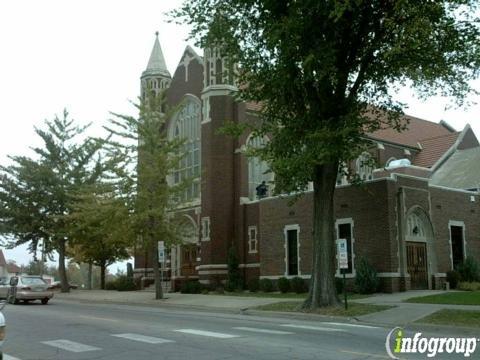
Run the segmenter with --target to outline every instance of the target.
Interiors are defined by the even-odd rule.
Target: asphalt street
[[[392,329],[373,326],[335,322],[303,321],[286,318],[261,317],[244,315],[186,311],[168,308],[158,308],[124,305],[86,304],[55,300],[45,306],[40,304],[8,305],[4,310],[7,323],[7,335],[3,350],[5,360],[50,359],[139,359],[206,359],[289,359],[389,359],[385,349],[386,334]],[[423,356],[402,358],[427,358]]]

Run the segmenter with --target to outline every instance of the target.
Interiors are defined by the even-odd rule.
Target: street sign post
[[[337,242],[337,251],[338,267],[341,272],[343,275],[343,284],[344,298],[345,310],[349,309],[348,308],[347,298],[346,281],[346,271],[348,268],[348,261],[347,240],[345,239],[338,239]]]

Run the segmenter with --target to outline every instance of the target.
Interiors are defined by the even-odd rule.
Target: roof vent
[[[408,159],[400,159],[398,160],[394,160],[390,161],[387,168],[386,169],[388,170],[403,167],[407,167],[411,165],[411,161]]]

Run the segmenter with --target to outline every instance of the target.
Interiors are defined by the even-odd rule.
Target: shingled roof
[[[422,148],[422,150],[414,157],[413,164],[417,166],[427,167],[431,167],[454,145],[460,134],[459,132],[455,132],[449,134],[430,138],[421,140],[419,142]]]
[[[407,115],[403,115],[403,123],[407,126],[406,130],[400,132],[392,128],[383,128],[367,135],[370,139],[378,140],[420,149],[423,147],[422,142],[426,139],[430,139],[455,134],[459,135],[453,129],[444,123],[436,123]]]

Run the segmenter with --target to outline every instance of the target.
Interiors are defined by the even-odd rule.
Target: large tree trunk
[[[101,263],[100,264],[100,268],[101,272],[100,277],[101,277],[100,282],[101,280],[100,288],[103,290],[105,290],[105,286],[106,268],[106,264],[107,263],[103,262]]]
[[[88,263],[87,280],[87,290],[92,290],[92,280],[93,266],[92,262],[90,262]]]
[[[329,306],[338,305],[339,303],[335,285],[335,276],[336,266],[335,258],[336,252],[334,236],[334,193],[338,169],[338,162],[316,167],[313,181],[314,185],[313,242],[313,252],[312,271],[309,294],[303,305],[303,309],[313,309],[324,306]]]
[[[158,241],[152,240],[153,246],[153,267],[155,286],[155,299],[163,299],[163,292],[161,280],[160,270],[159,266],[158,247]]]
[[[61,291],[62,293],[66,293],[70,291],[70,287],[68,281],[65,264],[66,240],[60,238],[59,243],[58,251],[59,255],[59,272],[61,287]]]

